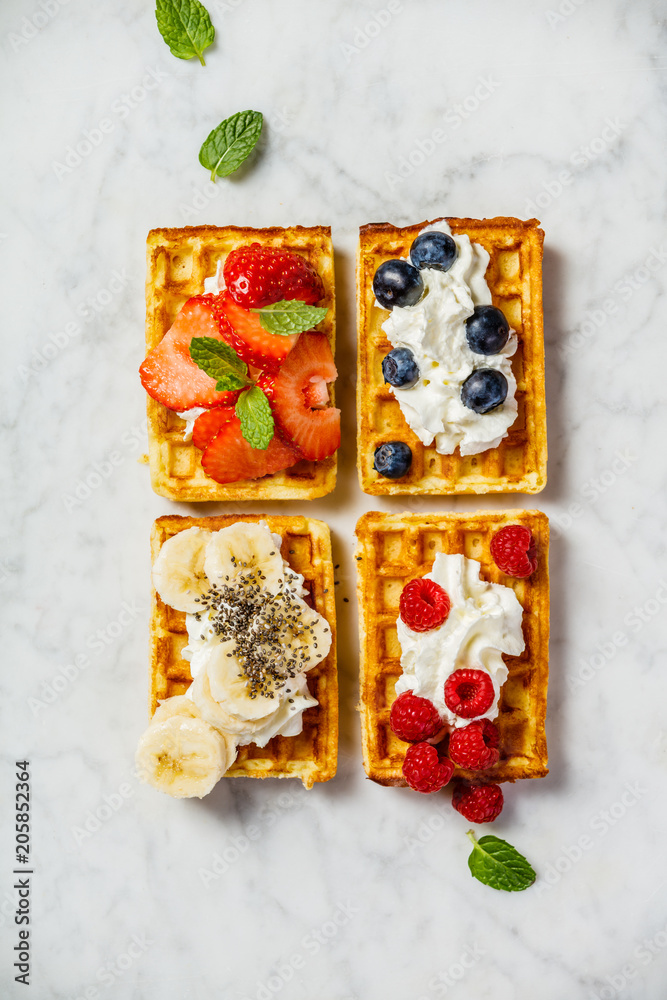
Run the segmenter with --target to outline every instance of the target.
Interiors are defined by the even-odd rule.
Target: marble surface
[[[172,58],[156,30],[150,1],[3,0],[0,18],[4,182],[0,237],[3,296],[3,544],[2,799],[13,798],[14,760],[30,759],[33,785],[32,997],[36,1000],[207,1000],[453,998],[460,1000],[662,1000],[667,985],[665,657],[665,349],[665,3],[583,0],[386,2],[218,0],[209,4],[219,35],[204,67]],[[552,771],[546,780],[512,787],[494,831],[522,848],[540,873],[536,886],[520,894],[498,893],[470,879],[465,825],[446,801],[375,786],[363,778],[355,711],[357,658],[352,539],[355,520],[365,509],[476,509],[475,498],[393,501],[363,497],[354,474],[354,250],[358,224],[388,220],[401,224],[442,215],[538,215],[546,232],[545,277],[549,431],[549,486],[537,501],[553,520],[552,674],[547,725]],[[308,508],[334,528],[339,590],[342,737],[338,778],[308,794],[292,783],[223,782],[203,803],[164,798],[133,779],[133,748],[145,722],[149,530],[152,519],[175,508],[152,493],[145,464],[144,399],[135,373],[142,355],[144,240],[149,227],[190,223],[332,224],[340,308],[339,367],[345,438],[338,491]],[[235,178],[212,185],[196,160],[200,142],[223,117],[248,107],[263,111],[268,125],[258,156]],[[9,997],[28,995],[13,979],[12,828],[5,808],[0,843],[0,993]]]

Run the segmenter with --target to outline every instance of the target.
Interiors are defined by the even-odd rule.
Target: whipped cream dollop
[[[512,330],[504,348],[496,355],[480,355],[471,351],[466,340],[465,320],[472,315],[475,306],[493,304],[485,275],[489,260],[489,253],[478,244],[472,243],[467,235],[453,236],[448,224],[443,220],[423,228],[422,232],[437,231],[451,235],[457,246],[457,256],[451,268],[445,272],[429,268],[420,270],[425,292],[414,306],[394,307],[382,328],[393,347],[405,347],[412,351],[420,371],[420,379],[414,387],[402,389],[390,386],[410,427],[426,447],[434,443],[439,454],[452,454],[458,445],[461,455],[476,454],[498,446],[517,417],[516,382],[512,372],[510,359],[517,349],[517,334]],[[461,386],[472,371],[480,368],[493,368],[502,372],[508,383],[507,397],[501,405],[488,413],[480,414],[465,406],[461,400]]]
[[[303,711],[319,703],[308,690],[305,672],[299,672],[293,677],[288,677],[283,685],[276,688],[270,700],[262,699],[272,706],[272,710],[260,720],[248,718],[246,726],[240,726],[237,719],[233,732],[237,745],[244,745],[251,742],[263,748],[275,735],[294,736],[302,732],[303,724]],[[185,694],[197,704],[197,686],[194,682],[200,674],[206,671],[210,663],[218,653],[221,640],[214,630],[211,611],[203,609],[200,613],[185,615],[189,642],[182,651],[182,657],[189,661],[193,683]],[[284,592],[293,595],[301,605],[308,592],[304,586],[304,577],[292,569],[283,558]],[[264,529],[272,540],[278,555],[282,542],[280,535],[271,532],[266,522],[262,521],[258,524]],[[323,636],[320,641],[320,659],[329,651],[322,641]],[[321,617],[313,609],[307,608],[309,615]],[[267,601],[275,596],[267,591]],[[329,645],[331,633],[327,631]],[[314,657],[309,667],[316,662]]]
[[[409,690],[433,703],[444,721],[452,728],[466,726],[471,720],[457,716],[445,705],[444,688],[448,677],[457,669],[481,669],[487,671],[493,682],[494,699],[487,712],[477,718],[495,719],[498,713],[500,691],[509,673],[501,654],[519,655],[525,647],[522,626],[522,608],[513,590],[504,585],[488,583],[480,579],[480,563],[462,555],[437,553],[432,571],[424,577],[435,581],[448,593],[452,609],[443,625],[427,632],[415,632],[399,618],[397,622],[398,639],[401,647],[401,664],[403,672],[396,684],[397,695]]]

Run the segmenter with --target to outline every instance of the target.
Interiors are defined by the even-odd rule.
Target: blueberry
[[[429,231],[418,236],[411,245],[410,256],[412,263],[419,269],[428,268],[435,269],[445,272],[451,268],[457,256],[457,247],[453,238],[448,234],[438,231]]]
[[[461,389],[461,399],[464,405],[478,413],[487,413],[501,405],[507,396],[508,386],[506,377],[499,370],[488,368],[481,368],[472,372],[464,382]]]
[[[406,348],[397,348],[389,352],[382,361],[382,371],[386,383],[398,388],[411,388],[419,381],[420,371],[412,352]]]
[[[412,461],[412,452],[409,446],[401,441],[391,441],[383,444],[374,451],[374,469],[386,478],[395,479],[403,477],[409,471]]]
[[[479,305],[474,308],[473,315],[466,320],[466,337],[470,350],[476,354],[489,355],[496,354],[502,350],[509,338],[510,328],[507,320],[501,310],[491,305]]]
[[[413,305],[418,301],[423,292],[423,283],[420,273],[413,265],[406,261],[398,259],[393,259],[384,262],[378,267],[373,280],[373,292],[379,304],[383,307],[390,310],[395,306],[402,307]]]

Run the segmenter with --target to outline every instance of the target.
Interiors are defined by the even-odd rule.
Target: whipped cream
[[[193,407],[184,411],[177,411],[177,415],[182,419],[186,421],[186,427],[183,433],[183,441],[190,441],[192,438],[194,424],[196,420],[202,413],[206,412],[206,408],[202,407]]]
[[[412,351],[420,371],[420,380],[414,387],[402,389],[390,386],[410,427],[426,447],[434,443],[439,454],[452,454],[458,445],[461,455],[476,454],[498,446],[517,417],[516,382],[512,372],[510,359],[517,349],[517,336],[513,330],[502,352],[492,355],[480,355],[471,351],[466,341],[465,320],[472,315],[476,305],[492,304],[491,294],[485,277],[490,255],[478,244],[472,243],[467,235],[453,236],[458,251],[456,260],[448,272],[427,268],[421,270],[425,293],[414,306],[394,307],[382,327],[393,347],[405,347]],[[503,404],[486,414],[477,413],[464,405],[460,399],[461,385],[475,368],[493,368],[502,372],[508,383],[507,396]],[[452,235],[449,225],[443,220],[426,227],[422,232],[437,231]]]
[[[234,729],[234,738],[239,746],[252,742],[263,748],[275,735],[294,736],[302,732],[303,724],[303,711],[319,703],[308,691],[305,673],[301,672],[290,678],[276,692],[270,703],[276,707],[258,724],[256,720],[249,720],[246,729]],[[214,632],[209,611],[202,610],[198,618],[193,614],[186,614],[188,643],[180,655],[190,663],[190,671],[194,682],[199,674],[206,670],[208,663],[221,640]],[[293,570],[283,558],[284,589],[302,600],[308,593],[304,586],[304,577]],[[260,524],[270,535],[279,553],[282,542],[280,535],[271,533],[267,523],[261,520]],[[194,701],[194,683],[185,694]]]
[[[481,669],[489,672],[494,688],[494,700],[487,712],[477,718],[493,719],[497,717],[500,690],[509,673],[500,653],[519,655],[525,647],[522,629],[522,608],[513,590],[506,586],[480,580],[480,563],[462,555],[437,553],[432,571],[424,577],[437,582],[447,593],[451,602],[451,610],[445,623],[438,628],[422,633],[413,631],[399,617],[397,627],[403,673],[396,684],[397,695],[409,690],[433,703],[444,721],[452,728],[465,727],[471,720],[456,716],[445,704],[444,687],[449,676],[457,669]]]
[[[204,294],[217,294],[225,288],[225,284],[223,276],[223,263],[222,259],[219,259],[217,265],[216,274],[210,277],[205,278],[204,283]]]

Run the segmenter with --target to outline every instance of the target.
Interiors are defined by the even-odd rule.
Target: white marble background
[[[3,278],[3,542],[2,801],[12,803],[15,759],[32,760],[34,866],[31,991],[13,983],[12,833],[6,808],[0,843],[0,993],[42,1000],[314,1000],[453,997],[457,1000],[662,1000],[667,990],[665,652],[661,646],[667,599],[664,535],[667,234],[665,230],[665,4],[621,0],[395,1],[210,0],[218,38],[205,67],[173,59],[156,30],[151,0],[3,0],[0,20],[3,163],[0,268]],[[552,675],[548,725],[552,770],[547,780],[508,788],[506,809],[493,830],[525,851],[539,872],[539,883],[523,894],[498,893],[470,879],[465,824],[446,801],[376,786],[363,779],[355,712],[357,659],[352,534],[361,511],[405,505],[362,496],[354,472],[354,256],[356,227],[367,221],[411,222],[440,215],[538,215],[546,231],[545,277],[550,458],[548,487],[538,503],[553,519]],[[309,793],[290,783],[222,782],[208,800],[177,802],[137,784],[132,775],[134,744],[145,722],[149,523],[174,507],[152,494],[145,464],[144,400],[136,372],[143,350],[144,239],[149,227],[189,223],[332,224],[337,253],[344,446],[338,491],[308,509],[333,525],[339,574],[342,741],[338,779]],[[245,107],[262,110],[268,123],[261,151],[237,177],[212,185],[196,158],[201,141],[222,118]],[[475,498],[409,502],[410,509],[475,509]],[[88,133],[98,142],[67,171],[57,168]]]

